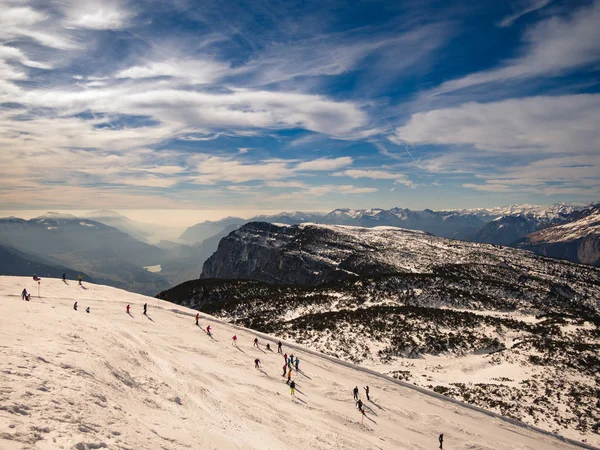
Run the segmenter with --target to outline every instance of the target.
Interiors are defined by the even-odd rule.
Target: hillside
[[[186,283],[163,293],[159,297],[217,315],[230,321],[288,338],[323,352],[368,367],[430,389],[551,430],[596,435],[600,423],[600,404],[596,404],[600,369],[600,269],[536,256],[531,253],[511,248],[449,240],[414,231],[388,228],[363,228],[321,225],[282,226],[258,223],[246,225],[222,240],[218,250],[205,265],[204,280]]]
[[[299,355],[301,372],[292,374],[297,384],[297,396],[292,399],[281,375],[282,357],[251,345],[255,333],[223,324],[203,315],[201,325],[213,325],[213,340],[193,324],[193,310],[112,288],[87,283],[84,290],[73,283],[66,285],[58,280],[45,280],[42,297],[25,304],[19,298],[19,291],[33,282],[26,278],[0,277],[0,317],[11,317],[0,326],[0,370],[2,382],[0,393],[0,447],[4,449],[41,448],[75,448],[80,450],[104,448],[157,448],[280,449],[291,444],[298,449],[355,449],[358,441],[364,449],[413,449],[437,447],[437,434],[444,432],[446,448],[540,449],[575,448],[559,440],[512,424],[357,369],[287,345],[284,350]],[[363,425],[352,400],[352,387],[371,386],[372,402],[365,401],[366,417]],[[229,342],[234,332],[240,337],[237,350]],[[149,304],[149,318],[140,313],[144,302]],[[263,360],[262,370],[254,369],[254,358]],[[125,314],[125,304],[132,304],[132,316]],[[71,308],[74,300],[79,301],[79,312]],[[260,336],[261,348],[270,339]],[[82,311],[90,305],[91,315]]]
[[[518,244],[519,247],[547,256],[566,259],[577,262],[600,266],[600,207],[596,207],[572,222],[547,228],[529,235]]]

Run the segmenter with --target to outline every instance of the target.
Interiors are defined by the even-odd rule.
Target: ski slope
[[[30,278],[0,276],[0,449],[186,449],[279,449],[290,447],[301,449],[436,449],[438,434],[444,432],[446,449],[564,449],[577,447],[550,436],[490,416],[316,355],[284,346],[284,351],[299,356],[301,373],[292,373],[297,385],[296,398],[292,398],[282,375],[283,360],[272,340],[273,353],[263,350],[267,340],[260,336],[261,349],[252,348],[255,333],[216,321],[202,314],[199,327],[194,326],[195,311],[155,299],[109,287],[84,283],[84,289],[74,281],[47,279],[41,281],[41,298],[37,298],[37,284]],[[352,398],[352,387],[358,386],[366,408],[364,424]],[[20,294],[24,286],[33,294],[30,302],[21,301]],[[372,402],[364,401],[364,385],[370,385]],[[212,339],[201,329],[211,323],[214,335]],[[253,368],[256,356],[264,363],[261,371]],[[231,346],[231,335],[238,334],[238,348]],[[148,302],[148,317],[142,316],[142,305]],[[125,313],[126,304],[131,304],[131,316]],[[78,301],[79,311],[73,311],[73,301]],[[84,313],[87,306],[91,307],[91,314]]]

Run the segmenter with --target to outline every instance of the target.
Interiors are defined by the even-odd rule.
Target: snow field
[[[265,339],[260,337],[261,350],[251,347],[255,333],[227,325],[201,314],[200,327],[194,326],[195,311],[174,304],[104,286],[85,283],[83,288],[73,281],[42,279],[41,298],[37,298],[37,284],[30,278],[0,276],[0,449],[87,449],[96,448],[135,449],[280,449],[289,446],[300,449],[437,449],[437,435],[444,432],[446,449],[530,449],[575,448],[557,439],[421,393],[378,377],[284,345],[284,351],[299,356],[301,373],[292,372],[297,385],[296,398],[292,398],[282,373],[283,358],[276,353],[276,338],[271,341],[272,352],[264,351]],[[351,389],[357,385],[368,413],[363,423],[352,399]],[[19,299],[24,286],[33,294],[31,303]],[[364,401],[364,385],[370,385],[373,402]],[[262,370],[254,369],[254,358],[262,359]],[[202,330],[211,323],[213,339]],[[238,335],[238,349],[231,345],[232,335]],[[142,316],[142,305],[148,302],[148,317]],[[126,304],[131,304],[131,316],[125,313]],[[78,300],[79,310],[73,311],[73,302]],[[91,307],[91,314],[84,313],[87,306]]]

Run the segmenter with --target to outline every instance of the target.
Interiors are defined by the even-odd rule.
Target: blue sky
[[[248,209],[323,210],[339,207],[400,207],[440,209],[522,203],[585,202],[600,201],[600,1],[517,0],[511,1],[255,1],[251,2],[83,0],[46,1],[0,0],[0,204],[3,209]]]

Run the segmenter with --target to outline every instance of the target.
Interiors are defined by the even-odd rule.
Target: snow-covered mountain
[[[557,204],[544,205],[520,204],[487,208],[480,208],[460,209],[454,210],[458,213],[463,214],[475,214],[482,217],[486,217],[497,218],[503,216],[526,215],[551,220],[589,207],[589,204],[577,204],[555,203]]]
[[[87,284],[85,289],[57,280],[43,280],[42,297],[26,303],[19,299],[20,290],[34,282],[26,278],[0,277],[0,318],[11,318],[0,322],[0,447],[7,450],[28,448],[121,449],[279,449],[291,446],[298,449],[344,450],[349,449],[411,449],[436,448],[438,435],[444,433],[446,448],[492,448],[496,450],[573,449],[578,447],[551,436],[496,418],[361,369],[284,343],[284,351],[300,357],[300,372],[292,371],[297,396],[293,397],[281,374],[283,357],[264,348],[268,341],[274,349],[277,339],[259,333],[260,349],[253,348],[252,341],[257,333],[229,325],[202,314],[199,327],[194,325],[195,311],[165,302],[99,285]],[[351,390],[357,385],[366,410],[364,418],[355,407]],[[213,333],[212,339],[201,330],[210,323]],[[370,386],[371,402],[365,399],[363,387]],[[149,304],[148,316],[141,315],[143,303]],[[231,335],[238,336],[238,348],[231,345]],[[255,358],[261,359],[261,369],[254,369]],[[125,305],[131,304],[131,316],[125,313]],[[78,301],[79,311],[73,311],[73,302]],[[89,305],[91,314],[83,312]]]
[[[582,211],[577,214],[580,218],[561,225],[554,226],[529,234],[523,241],[519,243],[519,247],[531,250],[539,254],[594,265],[600,265],[600,206],[591,209]]]
[[[595,394],[600,370],[600,269],[541,257],[519,249],[445,239],[421,232],[391,228],[365,228],[309,224],[290,226],[251,222],[223,239],[216,253],[204,264],[203,279],[183,284],[159,295],[163,298],[214,314],[230,321],[266,331],[433,390],[551,430],[592,436],[599,431],[600,407]]]

